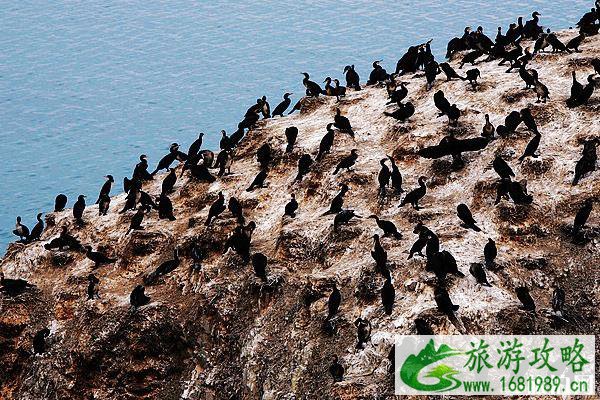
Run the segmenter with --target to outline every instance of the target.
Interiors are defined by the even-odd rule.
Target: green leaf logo
[[[456,350],[445,344],[441,344],[436,351],[434,342],[432,338],[416,357],[414,354],[407,357],[401,368],[400,373],[401,380],[407,385],[417,390],[424,391],[444,392],[455,389],[461,385],[461,382],[453,376],[460,372],[445,364],[439,364],[426,373],[424,377],[431,378],[437,378],[438,382],[434,384],[427,384],[420,382],[418,378],[420,373],[427,367],[432,364],[449,357],[463,354],[462,351]]]

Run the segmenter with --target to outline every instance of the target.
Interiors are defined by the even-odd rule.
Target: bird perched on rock
[[[451,316],[459,309],[459,305],[454,305],[448,294],[447,290],[441,286],[437,286],[434,291],[434,299],[436,303],[438,310],[443,313]]]
[[[344,197],[347,192],[348,192],[349,188],[347,184],[343,183],[341,184],[340,185],[340,191],[333,199],[330,205],[329,209],[324,215],[332,214],[336,214],[342,211],[342,209],[344,201]]]
[[[515,177],[515,175],[512,169],[500,155],[497,155],[494,160],[492,165],[495,172],[503,179],[510,179],[511,177]]]
[[[573,235],[577,235],[584,226],[588,219],[592,211],[593,205],[593,199],[591,198],[586,199],[581,207],[576,214],[574,221],[573,228]]]
[[[488,237],[488,241],[484,247],[484,257],[485,263],[488,267],[494,263],[495,259],[497,256],[497,250],[496,245],[494,240]]]
[[[99,280],[94,274],[89,274],[87,280],[88,278],[87,296],[87,300],[92,300],[95,298],[99,298],[97,285],[98,285],[100,281]]]
[[[267,270],[268,258],[262,253],[254,253],[252,257],[252,263],[255,275],[257,277],[263,281],[263,282],[267,282]]]
[[[356,349],[363,349],[365,344],[370,340],[372,328],[370,322],[366,319],[359,317],[353,322],[357,330],[357,340]]]
[[[149,304],[150,300],[150,296],[149,298],[145,293],[145,287],[141,285],[137,285],[133,290],[130,295],[130,303],[134,308],[138,308],[143,306]]]
[[[336,215],[334,219],[334,222],[333,226],[334,232],[338,232],[339,225],[346,224],[354,217],[358,218],[362,218],[361,217],[355,214],[354,210],[343,210],[336,214]]]
[[[531,296],[528,288],[523,286],[515,288],[515,291],[519,300],[522,304],[521,308],[527,311],[531,311],[535,313],[536,307],[533,299]]]
[[[219,192],[218,197],[213,203],[210,208],[209,211],[205,225],[209,226],[212,221],[217,217],[226,209],[224,196],[222,192]]]
[[[587,174],[596,170],[597,157],[596,146],[599,141],[596,139],[592,139],[584,141],[584,147],[582,152],[582,156],[576,164],[574,178],[572,184],[575,185]]]
[[[342,169],[346,169],[349,171],[354,165],[358,157],[357,149],[352,149],[349,155],[345,157],[337,164],[336,168],[333,173],[335,175]]]
[[[406,195],[399,206],[399,207],[403,207],[407,204],[411,204],[416,211],[422,208],[417,203],[425,196],[426,192],[426,187],[425,183],[427,178],[422,176],[418,179],[419,187],[413,190]]]
[[[32,342],[34,353],[35,354],[43,354],[46,350],[46,338],[50,335],[51,331],[47,328],[42,328],[44,329],[39,330],[33,338]]]
[[[381,219],[376,215],[371,215],[367,218],[374,218],[379,228],[383,230],[384,234],[383,237],[393,236],[396,239],[401,239],[402,237],[401,233],[397,229],[394,223],[390,221]]]
[[[408,102],[405,104],[401,104],[403,103],[398,104],[398,109],[391,113],[387,112],[384,112],[385,115],[393,118],[402,122],[406,121],[408,119],[415,114],[415,108],[412,102]]]
[[[21,242],[25,242],[27,241],[29,236],[30,236],[30,231],[28,227],[23,224],[22,225],[22,220],[20,216],[17,216],[16,220],[15,229],[13,230],[13,234],[19,237],[19,238]]]
[[[86,246],[86,257],[95,263],[94,264],[93,270],[99,267],[104,264],[111,264],[117,261],[117,259],[115,259],[108,257],[104,254],[100,252],[94,251],[93,251],[91,246]]]
[[[297,209],[298,209],[298,204],[296,200],[294,192],[293,194],[292,192],[290,201],[286,204],[284,216],[290,216],[291,218],[295,218]]]
[[[336,108],[336,114],[334,117],[334,125],[340,132],[344,133],[348,133],[351,137],[355,137],[355,134],[350,123],[349,119],[341,114],[340,108]]]
[[[381,296],[382,304],[384,308],[384,312],[388,315],[392,315],[395,298],[395,290],[390,278],[385,280],[385,281],[383,286],[381,290]]]
[[[6,294],[10,297],[14,297],[18,296],[28,290],[35,288],[35,285],[31,284],[25,280],[21,279],[11,279],[5,278],[3,271],[0,271],[0,291]]]
[[[463,222],[464,226],[477,232],[480,232],[481,230],[476,224],[476,222],[473,217],[471,212],[466,204],[461,203],[457,207],[457,215],[462,222]]]
[[[265,187],[264,181],[266,180],[268,174],[268,170],[266,169],[262,169],[256,176],[249,187],[245,190],[248,192],[252,192],[256,187],[263,188]]]
[[[343,378],[345,370],[343,366],[339,363],[339,360],[337,356],[333,356],[332,364],[329,367],[329,372],[335,382],[339,382],[343,381]]]
[[[298,172],[295,181],[301,181],[305,175],[309,172],[312,165],[314,161],[312,160],[311,155],[307,153],[302,155],[298,161]]]
[[[286,127],[285,133],[287,145],[286,148],[286,153],[291,153],[296,142],[298,135],[298,128],[296,127],[292,126],[287,128]]]
[[[473,277],[475,277],[476,281],[483,286],[486,286],[491,287],[491,284],[488,282],[487,275],[483,266],[483,264],[477,263],[472,263],[470,267],[469,271]]]
[[[180,264],[180,260],[178,250],[176,247],[173,252],[173,259],[165,261],[159,265],[156,269],[144,278],[144,285],[152,285],[156,283],[159,278],[175,270]]]

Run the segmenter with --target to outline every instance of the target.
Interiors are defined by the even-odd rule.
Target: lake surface
[[[437,56],[443,56],[447,39],[462,34],[463,27],[482,25],[493,39],[498,25],[505,27],[520,15],[528,17],[534,9],[542,13],[542,25],[557,29],[572,27],[583,13],[593,6],[593,1],[566,0],[540,1],[379,1],[291,1],[287,0],[205,1],[22,1],[2,2],[0,61],[0,253],[12,239],[15,216],[21,215],[25,224],[33,228],[36,212],[52,211],[54,198],[60,192],[68,195],[70,208],[78,194],[86,194],[93,203],[106,174],[114,175],[120,192],[123,175],[130,175],[140,153],[147,153],[152,167],[174,141],[186,147],[203,130],[207,147],[217,146],[220,128],[231,133],[247,108],[259,97],[266,94],[273,109],[285,91],[295,92],[294,102],[303,90],[300,73],[307,70],[318,83],[327,75],[341,79],[344,65],[354,63],[363,81],[368,77],[372,60],[381,59],[389,71],[408,46],[434,38],[432,46]]]

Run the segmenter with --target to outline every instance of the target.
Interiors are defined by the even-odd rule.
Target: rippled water
[[[519,15],[527,16],[536,9],[543,14],[542,23],[557,29],[573,25],[594,2],[574,0],[532,1],[383,1],[379,0],[295,1],[287,0],[205,1],[91,1],[3,1],[0,16],[2,31],[0,55],[0,249],[11,240],[15,216],[20,214],[31,229],[38,211],[50,211],[57,192],[67,193],[70,207],[78,193],[86,194],[93,202],[106,174],[112,174],[120,183],[142,152],[148,154],[152,166],[174,140],[186,146],[203,130],[208,146],[216,145],[220,128],[231,132],[243,113],[260,95],[267,95],[273,108],[284,91],[302,92],[300,72],[307,71],[319,81],[327,75],[341,77],[344,64],[355,64],[362,78],[367,78],[372,60],[380,58],[389,70],[409,45],[423,42],[433,37],[433,50],[441,56],[448,38],[461,34],[465,25],[483,25],[493,38],[498,25],[506,26]]]

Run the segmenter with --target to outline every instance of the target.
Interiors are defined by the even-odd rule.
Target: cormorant
[[[536,11],[532,13],[532,20],[527,21],[524,26],[521,34],[523,38],[527,38],[536,39],[543,31],[542,27],[539,24],[539,17],[541,14]]]
[[[487,286],[490,287],[492,286],[488,281],[486,273],[484,268],[482,264],[478,263],[472,263],[470,267],[469,271],[473,277],[475,277],[476,281],[483,286]]]
[[[425,181],[426,183],[427,178],[422,176],[418,180],[419,188],[414,189],[406,195],[398,207],[403,207],[407,204],[411,204],[415,210],[419,210],[421,208],[418,204],[419,200],[425,196],[426,192],[426,186]]]
[[[477,79],[481,77],[481,73],[479,69],[475,68],[467,71],[466,74],[465,80],[468,80],[474,90],[479,85],[477,81]]]
[[[103,195],[99,200],[99,214],[100,216],[105,215],[107,215],[111,200],[110,196],[106,195]]]
[[[376,264],[376,270],[385,276],[390,274],[387,270],[387,261],[388,257],[387,253],[383,247],[380,242],[379,235],[373,235],[374,245],[372,252],[371,250],[371,255],[374,260]]]
[[[350,88],[352,88],[356,90],[361,90],[360,83],[360,79],[358,74],[355,70],[355,69],[354,65],[349,65],[345,66],[344,71],[346,79],[346,86]]]
[[[60,194],[56,196],[55,201],[54,212],[59,212],[64,211],[66,205],[68,200],[66,195],[62,194]]]
[[[439,111],[438,117],[440,117],[444,115],[447,115],[448,111],[451,107],[450,103],[446,98],[444,92],[440,90],[438,90],[434,95],[434,104]]]
[[[87,300],[92,300],[95,298],[99,298],[97,285],[100,282],[98,278],[93,274],[89,274],[87,280],[88,278],[87,296]]]
[[[144,229],[141,225],[144,218],[144,210],[140,207],[131,219],[129,228],[125,235],[127,235],[133,230],[142,230]]]
[[[585,38],[584,34],[581,33],[575,37],[568,42],[566,46],[567,51],[568,50],[572,50],[571,49],[578,53],[582,51],[579,48]]]
[[[133,290],[130,295],[130,304],[135,308],[141,307],[150,303],[150,298],[145,293],[145,287],[141,285],[137,285]]]
[[[395,298],[395,290],[390,278],[385,280],[385,281],[383,286],[381,290],[381,296],[382,304],[384,308],[384,312],[388,315],[392,314]]]
[[[327,318],[328,320],[335,316],[338,312],[341,301],[341,294],[339,290],[335,284],[334,285],[332,291],[328,299],[328,314]]]
[[[267,100],[266,96],[263,96],[261,100],[262,100],[261,104],[262,104],[260,111],[263,116],[264,119],[271,118],[270,110],[270,106]]]
[[[353,217],[360,218],[362,218],[361,217],[355,214],[354,210],[343,210],[336,214],[336,215],[334,219],[333,228],[334,232],[338,232],[338,229],[339,225],[343,224],[347,224]]]
[[[266,180],[268,171],[267,169],[262,169],[256,176],[249,187],[245,191],[250,192],[254,190],[254,188],[258,187],[263,188],[265,187],[264,182]]]
[[[414,255],[416,253],[423,257],[422,251],[425,247],[430,239],[431,231],[422,224],[422,222],[418,222],[414,229],[413,233],[420,235],[419,236],[412,246],[409,252],[409,255],[407,259],[411,259]]]
[[[439,66],[446,76],[448,82],[455,78],[458,79],[463,79],[450,65],[449,63],[445,62],[440,64],[439,65]]]
[[[224,196],[222,192],[219,192],[218,197],[213,203],[210,208],[209,211],[205,224],[205,226],[209,226],[212,220],[217,217],[226,209]]]
[[[402,181],[402,176],[397,166],[393,157],[392,156],[388,156],[389,161],[390,159],[392,169],[391,172],[391,177],[392,187],[393,187],[396,194],[399,194],[404,192],[402,185],[403,179]]]
[[[74,205],[73,210],[73,215],[77,223],[82,224],[84,223],[83,219],[82,219],[84,211],[86,206],[85,199],[86,196],[82,195],[78,195],[78,199]]]
[[[461,203],[457,207],[457,215],[461,221],[463,221],[465,227],[473,230],[480,233],[481,229],[476,225],[476,222],[473,217],[471,212],[466,204]]]
[[[461,70],[465,63],[466,64],[476,65],[476,60],[485,54],[484,53],[481,49],[477,49],[475,50],[470,52],[464,55],[461,61],[459,68]]]
[[[334,130],[332,129],[333,123],[329,123],[327,126],[327,132],[322,139],[319,146],[319,151],[316,157],[317,161],[321,160],[324,154],[329,153],[333,144],[334,140]]]
[[[459,305],[454,305],[450,298],[448,293],[446,289],[442,286],[437,286],[434,290],[434,299],[436,303],[438,310],[443,313],[451,316],[459,309]]]
[[[22,220],[20,216],[17,216],[16,221],[15,229],[13,230],[13,234],[20,237],[20,241],[25,242],[27,241],[30,235],[30,231],[28,227],[21,223]]]
[[[162,183],[162,193],[167,194],[173,193],[172,192],[177,180],[175,169],[171,168],[168,169],[169,173],[164,179]]]
[[[489,139],[493,138],[495,131],[495,126],[491,124],[489,114],[485,114],[485,119],[486,121],[482,130],[481,136]]]
[[[284,117],[283,116],[283,114],[287,109],[291,103],[291,99],[288,97],[294,93],[288,93],[286,92],[283,96],[283,101],[278,104],[275,108],[272,114],[273,117],[278,116]]]
[[[143,280],[145,285],[152,285],[156,283],[159,278],[173,271],[180,265],[180,261],[177,247],[175,248],[173,254],[173,259],[165,261],[158,266],[153,272],[146,276]]]
[[[295,218],[297,209],[298,209],[298,204],[296,200],[294,192],[293,194],[292,192],[290,201],[286,204],[284,216],[290,216],[291,218]]]
[[[298,135],[298,128],[294,126],[291,126],[286,128],[285,133],[287,144],[286,149],[286,153],[291,153],[296,142]]]
[[[595,171],[596,167],[597,160],[596,143],[597,139],[593,139],[584,141],[584,146],[581,159],[577,163],[575,167],[575,171],[574,178],[572,184],[577,185],[581,178],[588,173]]]
[[[260,168],[263,169],[268,168],[269,164],[273,159],[272,151],[271,147],[269,143],[263,143],[265,144],[261,145],[257,151],[256,156],[257,161],[260,165]]]
[[[355,134],[347,117],[341,115],[341,112],[339,108],[336,108],[336,114],[334,117],[334,126],[340,130],[340,132],[349,134],[354,138]]]
[[[329,96],[335,96],[335,90],[333,86],[331,84],[332,80],[330,77],[326,77],[325,81],[324,79],[325,87],[323,91],[323,94]]]
[[[399,240],[402,239],[402,236],[393,222],[386,220],[382,220],[376,215],[371,215],[367,218],[374,218],[379,228],[384,231],[383,237],[393,236],[394,238]]]
[[[436,77],[440,71],[440,70],[439,66],[437,62],[433,60],[432,60],[425,64],[425,66],[424,70],[427,84],[426,85],[426,90],[431,90],[432,87]]]
[[[162,158],[159,162],[155,170],[151,174],[152,177],[158,172],[164,169],[168,169],[171,165],[171,164],[177,160],[181,161],[185,161],[187,159],[187,155],[179,151],[179,146],[176,142],[170,145],[169,153]]]
[[[301,181],[306,174],[310,171],[310,167],[312,166],[313,162],[312,158],[311,158],[310,154],[306,153],[308,154],[303,154],[298,161],[298,172],[295,181]]]
[[[410,118],[415,113],[415,109],[413,103],[409,101],[405,104],[398,104],[398,109],[391,113],[384,111],[384,115],[391,117],[402,122],[403,122]]]
[[[365,344],[370,340],[372,328],[370,322],[366,319],[359,317],[353,322],[357,330],[357,340],[356,349],[363,349]]]
[[[266,273],[267,268],[268,260],[266,256],[262,253],[254,253],[252,257],[252,263],[255,275],[257,277],[263,281],[263,282],[267,282],[267,271]]]
[[[28,242],[32,242],[40,239],[44,229],[44,223],[41,217],[42,217],[43,213],[38,213],[36,217],[37,221],[36,225],[32,229],[30,234],[27,239]]]
[[[112,175],[108,175],[105,177],[107,180],[103,185],[99,193],[99,196],[95,204],[99,204],[103,196],[108,196],[110,193],[114,179]]]
[[[0,270],[0,291],[5,293],[11,297],[15,297],[25,292],[26,291],[35,287],[35,285],[31,284],[25,280],[21,279],[8,279],[4,277],[4,272]]]
[[[515,288],[515,290],[517,297],[522,304],[521,308],[527,311],[530,311],[535,312],[536,308],[533,298],[531,296],[529,291],[527,287],[520,286],[522,287],[519,287]]]
[[[210,164],[202,161],[196,165],[192,166],[190,170],[192,177],[202,182],[212,183],[217,179],[212,175],[208,169],[208,167]]]
[[[520,158],[519,156],[519,161],[523,161],[526,157],[530,157],[537,158],[536,152],[539,146],[541,138],[541,134],[539,132],[535,132],[534,136],[528,144],[524,152]]]
[[[414,321],[416,333],[419,335],[434,335],[435,333],[432,329],[428,322],[425,319],[421,318],[416,318]]]
[[[379,191],[379,196],[383,198],[386,192],[386,186],[388,186],[390,182],[391,174],[390,170],[385,163],[388,159],[386,158],[380,160],[381,168],[378,175]]]
[[[580,98],[581,94],[583,93],[584,87],[580,82],[578,82],[576,75],[576,71],[572,71],[572,78],[571,95],[567,102],[573,102]]]
[[[564,290],[558,286],[556,286],[553,292],[552,297],[552,308],[556,315],[562,317],[564,312],[565,294]]]
[[[71,250],[81,250],[84,248],[79,241],[74,237],[67,232],[67,227],[63,226],[60,233],[59,237],[53,239],[48,243],[44,245],[45,250],[60,249],[66,247]]]
[[[338,357],[334,355],[332,363],[329,367],[329,372],[335,382],[339,382],[343,381],[343,376],[345,371],[343,366],[339,363]]]
[[[574,220],[573,229],[573,235],[577,235],[582,228],[583,228],[589,217],[593,208],[593,198],[587,198],[584,203],[582,207],[577,212]]]
[[[158,209],[159,219],[167,219],[171,221],[175,221],[176,219],[173,212],[174,212],[173,205],[167,194],[163,192],[160,195],[158,199]]]
[[[118,260],[107,257],[105,254],[102,253],[93,251],[91,246],[85,246],[86,252],[86,257],[91,260],[94,264],[93,270],[99,267],[104,264],[110,264],[114,263]]]
[[[571,53],[571,52],[559,38],[553,33],[552,33],[548,35],[547,40],[550,45],[551,45],[553,53],[558,52],[565,52]]]
[[[346,169],[349,171],[354,165],[358,157],[357,151],[356,149],[352,149],[350,155],[349,155],[345,157],[337,164],[336,168],[333,173],[335,175],[342,169]]]
[[[330,206],[329,210],[325,213],[325,215],[330,214],[336,214],[342,211],[342,208],[344,200],[344,195],[348,192],[349,188],[347,184],[341,183],[343,184],[340,184],[341,189],[339,193],[334,197],[330,205]]]
[[[377,84],[377,83],[386,81],[389,77],[389,73],[388,75],[386,71],[379,63],[383,60],[379,60],[372,63],[373,69],[370,74],[369,78],[367,82],[367,85],[372,85]]]
[[[48,328],[44,328],[37,332],[33,338],[32,342],[34,353],[35,354],[43,354],[46,350],[46,345],[45,341],[48,336],[50,335],[50,331]]]
[[[515,177],[515,175],[511,167],[504,161],[500,155],[497,155],[494,160],[492,165],[494,170],[500,177],[501,178],[506,179],[510,179],[511,177]]]
[[[230,197],[229,200],[228,204],[228,208],[231,213],[237,220],[238,224],[242,225],[245,223],[245,219],[243,215],[243,209],[241,203],[234,197]]]
[[[316,82],[312,81],[309,79],[310,77],[308,73],[305,72],[301,74],[305,76],[304,77],[303,82],[302,82],[306,89],[306,95],[308,96],[315,97],[319,97],[320,94],[323,94],[323,90],[321,88]]]
[[[225,130],[221,130],[221,134],[222,136],[219,143],[220,150],[228,150],[232,147],[230,139],[227,135],[226,131]]]
[[[391,93],[389,95],[389,101],[385,104],[388,105],[394,103],[396,103],[399,107],[403,107],[401,102],[406,98],[408,94],[408,90],[404,82],[400,82],[400,88],[395,90]]]
[[[494,240],[488,237],[488,241],[484,247],[484,257],[485,263],[488,267],[494,263],[495,259],[497,256],[497,250],[496,245]]]
[[[132,176],[132,180],[146,181],[154,179],[152,175],[148,172],[148,167],[147,156],[143,153],[139,158],[140,162],[136,164]],[[129,190],[124,190],[127,191]]]
[[[346,95],[346,87],[340,85],[340,83],[338,79],[334,79],[335,86],[334,88],[334,92],[336,96],[338,101],[340,100],[340,97],[345,97]]]
[[[200,151],[203,141],[203,139],[204,133],[200,132],[197,139],[191,144],[188,150],[188,158],[196,157]]]

